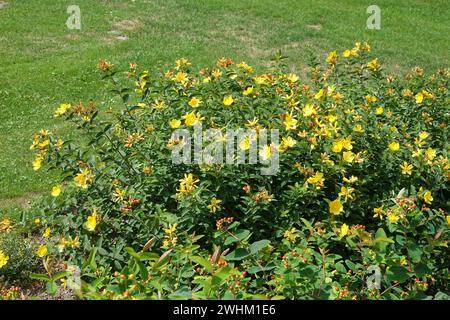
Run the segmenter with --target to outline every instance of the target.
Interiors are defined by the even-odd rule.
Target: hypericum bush
[[[144,277],[166,279],[148,263],[146,258],[130,267],[126,250],[139,252],[150,238],[154,238],[160,254],[174,249],[164,270],[170,275],[166,287],[152,284],[141,296],[170,298],[179,289],[168,284],[185,283],[202,298],[237,297],[237,291],[229,289],[212,274],[191,282],[192,273],[183,259],[174,256],[177,251],[189,250],[184,246],[194,233],[204,235],[197,243],[204,248],[194,262],[211,271],[205,255],[216,245],[229,254],[223,254],[223,262],[249,274],[249,286],[238,297],[279,295],[288,298],[391,298],[422,297],[413,289],[433,295],[444,289],[448,281],[449,195],[450,164],[448,158],[449,70],[442,70],[428,76],[417,66],[404,79],[386,75],[379,61],[371,56],[369,44],[359,44],[339,55],[334,51],[328,55],[325,66],[318,64],[311,68],[310,79],[303,84],[295,74],[287,73],[283,55],[276,55],[274,67],[259,74],[245,62],[236,64],[230,59],[220,58],[214,66],[196,71],[186,59],[177,60],[174,68],[164,72],[140,70],[132,63],[127,71],[121,72],[104,59],[97,66],[117,97],[99,107],[95,103],[61,104],[54,115],[74,124],[80,132],[80,141],[63,141],[56,135],[44,129],[34,135],[31,148],[35,153],[33,168],[38,171],[43,165],[62,174],[62,182],[30,210],[30,223],[39,218],[38,229],[47,234],[48,241],[39,248],[38,254],[46,261],[66,260],[81,266],[95,247],[97,263],[106,270],[110,267],[116,271],[139,267]],[[233,143],[236,150],[232,163],[208,161],[207,152],[195,153],[195,141],[189,141],[186,134],[194,134],[201,124],[202,130],[215,129],[213,136],[203,131],[200,137],[208,147],[228,140],[230,130],[246,129],[248,133]],[[364,273],[374,266],[383,274],[382,288],[368,291]],[[194,163],[174,160],[173,153],[194,150]],[[257,156],[258,164],[237,163],[238,154]],[[275,174],[267,175],[260,170],[270,161],[279,165]],[[263,137],[269,131],[279,133],[264,142]],[[93,287],[103,288],[104,278]],[[302,259],[290,257],[295,251]],[[179,272],[186,273],[184,283]]]
[[[0,285],[7,283],[22,283],[29,281],[30,274],[39,270],[39,261],[35,255],[34,248],[31,241],[25,238],[19,231],[12,229],[9,218],[4,218],[0,220]]]

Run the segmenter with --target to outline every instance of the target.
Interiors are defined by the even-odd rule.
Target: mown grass
[[[0,151],[0,207],[19,202],[33,194],[47,191],[57,178],[43,171],[36,173],[31,170],[29,146],[32,133],[44,127],[72,139],[71,127],[64,127],[53,119],[53,110],[62,102],[95,101],[107,106],[109,102],[102,90],[103,84],[93,69],[99,58],[105,58],[120,66],[135,62],[149,68],[167,66],[180,57],[187,57],[196,65],[208,65],[223,56],[246,61],[252,64],[265,65],[271,56],[279,49],[289,57],[289,64],[298,74],[303,74],[310,52],[322,58],[332,49],[342,50],[351,46],[357,41],[370,41],[377,55],[393,73],[401,73],[419,64],[429,71],[449,66],[450,46],[448,41],[450,4],[447,0],[426,1],[420,0],[376,1],[381,10],[381,30],[368,30],[365,26],[368,15],[365,8],[373,2],[349,0],[293,0],[271,1],[202,0],[194,1],[168,0],[102,1],[77,0],[72,2],[48,0],[28,1],[2,1],[0,12]],[[69,4],[77,4],[81,8],[82,30],[70,30],[64,25],[68,17],[66,10]]]

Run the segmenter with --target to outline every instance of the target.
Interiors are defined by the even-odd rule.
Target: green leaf
[[[54,275],[53,276],[51,279],[52,281],[56,281],[65,277],[67,277],[71,275],[72,274],[71,272],[63,271],[61,272],[59,272]]]
[[[185,287],[183,287],[172,293],[168,296],[169,299],[174,300],[187,300],[192,299],[192,292],[189,288]]]
[[[226,257],[227,260],[236,260],[236,261],[244,259],[250,255],[248,251],[245,249],[241,248],[237,248],[237,249],[233,251],[229,254]]]
[[[383,228],[379,228],[376,233],[375,236],[375,242],[380,250],[381,252],[385,252],[386,248],[389,243],[395,243],[392,239],[388,238]]]
[[[47,293],[52,296],[56,294],[57,290],[57,285],[55,281],[49,281],[48,283],[47,281],[46,289]]]
[[[265,248],[270,245],[270,240],[262,240],[255,242],[250,245],[249,250],[250,248],[250,253],[254,255],[255,254],[264,248]]]
[[[310,231],[314,230],[313,229],[313,228],[309,221],[303,218],[301,218],[302,221],[308,229]]]
[[[82,268],[84,269],[88,266],[90,266],[92,270],[96,270],[97,269],[97,265],[95,261],[95,257],[97,252],[97,248],[95,247],[93,247],[90,252],[89,256],[85,263],[83,264]]]
[[[388,277],[389,281],[397,281],[401,283],[409,279],[413,274],[414,273],[407,272],[409,271],[405,268],[401,266],[391,266],[387,274],[387,279]]]
[[[137,259],[136,258],[136,262],[139,268],[142,279],[147,279],[149,274],[147,269],[144,264]]]
[[[410,257],[413,262],[416,263],[420,262],[422,254],[422,251],[420,247],[414,243],[409,243],[407,246],[407,250]]]
[[[351,261],[347,259],[346,261],[345,259],[345,264],[353,271],[355,272],[359,270],[358,269],[356,265]]]
[[[253,266],[245,270],[250,274],[255,274],[259,272],[268,271],[269,271],[275,268],[276,267],[274,263],[270,263],[265,266],[262,267],[258,266]]]
[[[427,274],[431,274],[432,272],[432,270],[426,265],[422,263],[420,263],[414,266],[414,271],[417,277],[422,277]]]
[[[387,238],[387,236],[383,228],[379,228],[376,233],[375,235],[375,239],[383,238]]]
[[[194,256],[190,257],[190,259],[191,261],[204,267],[207,272],[212,273],[212,263],[208,260],[199,256]]]
[[[155,261],[159,259],[159,255],[157,253],[151,252],[146,252],[144,253],[140,253],[140,260],[143,261]]]
[[[234,236],[230,236],[225,240],[224,245],[226,246],[233,243],[238,242],[239,242],[245,239],[250,235],[250,231],[248,230],[238,230],[235,234]]]
[[[130,247],[125,247],[124,250],[126,252],[133,257],[139,260],[140,260],[141,257],[140,256],[138,253],[136,253],[134,249]]]
[[[30,277],[31,279],[45,281],[51,281],[50,277],[48,275],[44,274],[31,274]]]
[[[434,298],[434,300],[450,300],[450,296],[447,294],[442,292],[438,292],[438,294],[437,292]]]
[[[347,273],[347,271],[344,265],[340,262],[335,264],[335,269],[340,273]]]

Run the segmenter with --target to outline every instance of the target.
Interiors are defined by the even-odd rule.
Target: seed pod
[[[217,264],[218,258],[219,260],[221,250],[220,246],[217,246],[215,249],[215,250],[211,258],[211,262],[215,264],[216,262]]]
[[[156,237],[154,237],[150,239],[144,246],[142,250],[142,252],[146,252],[147,251],[151,248],[154,243],[156,239]]]
[[[173,250],[174,249],[171,249],[167,251],[162,255],[161,256],[158,261],[158,263],[162,262],[166,257],[168,257]]]

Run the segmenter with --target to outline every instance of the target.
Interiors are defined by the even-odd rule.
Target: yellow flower
[[[51,195],[54,197],[58,197],[60,195],[61,191],[61,189],[59,185],[52,187]]]
[[[188,61],[189,60],[185,58],[181,58],[175,61],[176,65],[175,69],[177,70],[182,66],[189,66],[192,64]]]
[[[384,110],[382,106],[378,106],[380,107],[377,107],[375,113],[377,114],[375,115],[379,115],[383,114],[383,112]]]
[[[267,80],[267,76],[265,75],[261,75],[253,78],[255,82],[259,85],[261,85],[265,84]]]
[[[394,141],[395,142],[391,142],[388,146],[389,149],[394,152],[398,151],[400,149],[400,145],[399,143]]]
[[[424,158],[425,158],[430,165],[431,163],[431,162],[436,156],[436,150],[431,148],[428,148],[425,152]]]
[[[96,208],[94,208],[92,213],[87,219],[86,223],[86,227],[88,231],[95,231],[96,228],[98,223],[98,217]]]
[[[300,236],[300,235],[297,229],[295,228],[291,228],[290,230],[286,230],[283,235],[284,237],[285,238],[291,242],[295,242],[296,238]]]
[[[383,218],[383,213],[384,215],[383,208],[384,207],[377,207],[379,208],[374,208],[373,211],[375,213],[373,217],[376,218],[384,219]]]
[[[424,201],[428,204],[431,204],[433,200],[433,198],[430,191],[426,191],[424,195],[423,196]]]
[[[321,172],[316,172],[314,175],[307,179],[307,183],[312,184],[320,184],[324,182],[323,173]]]
[[[166,234],[170,236],[171,235],[175,234],[177,226],[176,222],[175,224],[171,225],[170,224],[168,228],[163,228],[163,230]]]
[[[372,70],[373,71],[377,71],[380,67],[380,63],[379,65],[378,59],[374,59],[370,61],[367,65],[368,69]]]
[[[422,140],[424,140],[428,138],[429,135],[430,134],[424,131],[423,131],[419,133],[419,138]]]
[[[352,184],[356,182],[357,180],[358,182],[358,178],[354,176],[352,176],[349,178],[343,177],[343,181],[347,183]]]
[[[202,102],[201,99],[194,97],[188,102],[189,106],[190,106],[194,108],[198,107]]]
[[[187,82],[188,78],[187,79],[187,74],[183,72],[178,72],[174,78],[172,79],[175,80],[177,82],[182,83],[180,84],[185,84]]]
[[[185,125],[189,126],[193,126],[201,121],[202,119],[200,115],[194,112],[187,114],[183,117],[185,121]]]
[[[190,173],[184,175],[184,178],[179,180],[180,184],[180,188],[176,190],[178,191],[177,196],[179,197],[183,195],[188,193],[192,193],[197,187],[197,183],[201,180],[194,178],[194,176]]]
[[[367,95],[366,97],[365,95],[365,99],[367,103],[372,103],[377,101],[377,98],[375,96],[371,95]]]
[[[354,126],[352,130],[353,132],[362,133],[364,132],[364,130],[361,124],[357,124],[359,125]]]
[[[315,94],[314,98],[317,100],[318,100],[323,96],[324,92],[324,91],[325,90],[321,89]]]
[[[253,73],[254,70],[253,67],[252,67],[245,62],[242,62],[236,65],[237,67],[242,69],[248,73]]]
[[[40,218],[36,218],[34,221],[35,224],[39,225],[41,222]]]
[[[251,120],[247,120],[247,124],[245,124],[246,127],[250,127],[251,128],[256,127],[258,123],[258,119],[256,117]]]
[[[43,258],[48,254],[48,249],[46,245],[40,245],[38,248],[38,249],[36,253],[38,257]]]
[[[55,112],[54,117],[58,117],[64,115],[71,107],[71,105],[69,104],[64,104],[64,103],[60,105]]]
[[[5,266],[8,262],[9,258],[9,256],[8,256],[3,252],[5,251],[0,250],[0,269]]]
[[[351,51],[347,49],[348,50],[345,50],[342,54],[342,56],[346,58],[350,57],[351,53]]]
[[[283,125],[285,126],[286,130],[291,130],[296,128],[298,122],[295,118],[295,117],[290,114],[285,114],[284,117]]]
[[[59,150],[62,146],[64,142],[62,139],[58,139],[55,144],[56,148]]]
[[[44,232],[43,235],[44,238],[49,238],[51,234],[51,229],[48,227],[47,227]]]
[[[287,77],[288,80],[293,83],[297,82],[299,78],[296,74],[290,73]]]
[[[450,224],[450,215],[447,215],[446,218],[447,223]]]
[[[172,224],[174,225],[169,225],[169,227],[167,228],[163,228],[163,230],[165,233],[165,239],[163,242],[163,246],[166,247],[175,246],[177,242],[176,230],[177,224]]]
[[[348,225],[344,223],[341,227],[340,229],[340,233],[341,237],[343,237],[347,235],[349,231],[349,229]]]
[[[262,158],[264,161],[270,158],[271,157],[272,149],[270,145],[266,145],[260,150],[259,154]]]
[[[387,218],[389,222],[393,224],[397,224],[399,219],[399,218],[396,214],[392,213],[388,214]]]
[[[88,169],[82,169],[80,173],[77,174],[74,178],[74,179],[76,186],[86,189],[93,179],[93,176],[90,170]]]
[[[42,165],[43,158],[44,157],[40,154],[36,156],[32,163],[33,169],[35,171],[39,170],[40,169]]]
[[[219,205],[222,201],[213,197],[210,204],[207,207],[211,212],[216,213],[216,211],[221,209]]]
[[[10,219],[9,218],[5,218],[1,221],[0,222],[0,231],[9,232],[12,228],[12,224]]]
[[[420,92],[415,95],[415,100],[417,104],[421,104],[423,102],[424,96],[422,92]]]
[[[245,96],[250,95],[253,91],[253,87],[251,86],[247,88],[243,91],[243,93]]]
[[[314,105],[310,104],[306,104],[303,108],[303,110],[302,108],[303,116],[308,117],[309,117],[317,113],[315,109]]]
[[[337,102],[341,102],[344,97],[344,95],[338,92],[338,94],[337,92],[334,96],[333,94],[333,99]]]
[[[76,236],[73,240],[72,236],[69,236],[67,241],[66,242],[67,245],[74,247],[76,247],[80,245],[79,238],[79,236]]]
[[[169,121],[169,126],[173,129],[179,128],[181,124],[181,121],[177,119],[171,119],[173,120]]]
[[[234,103],[234,100],[232,96],[230,94],[229,96],[225,96],[223,99],[223,103],[225,106],[229,106]]]
[[[296,140],[289,136],[287,137],[283,137],[282,140],[281,145],[283,149],[289,149],[294,147],[297,142]]]
[[[154,109],[159,110],[163,109],[165,106],[165,102],[161,100],[161,101],[157,99],[156,99],[152,105]]]
[[[212,75],[212,76],[216,78],[220,78],[221,77],[223,73],[218,69],[217,68],[213,70]]]
[[[350,136],[344,139],[341,139],[333,141],[332,147],[332,151],[336,153],[337,153],[341,152],[344,147],[346,150],[350,150],[353,148],[352,143],[352,137]]]
[[[334,215],[338,215],[343,211],[343,207],[342,204],[339,199],[337,199],[330,202],[329,203],[329,212]]]
[[[331,65],[334,65],[336,62],[338,58],[337,52],[335,51],[333,51],[329,53],[326,59],[326,62]]]
[[[250,137],[245,137],[245,138],[241,140],[239,144],[239,148],[244,151],[249,150],[251,145],[251,141]]]
[[[349,199],[353,199],[353,196],[351,194],[356,190],[353,188],[347,188],[343,186],[342,186],[340,191],[339,196],[343,196],[345,199],[345,200]]]
[[[343,147],[347,150],[352,150],[353,146],[352,145],[352,136],[349,136],[343,140]]]
[[[353,152],[349,151],[345,151],[342,156],[344,161],[349,163],[353,162],[353,161],[355,158],[355,154]]]
[[[343,147],[343,140],[339,139],[341,140],[337,140],[333,141],[332,148],[331,148],[333,152],[338,153],[340,153],[342,151]]]
[[[402,174],[407,175],[411,175],[412,173],[413,165],[411,164],[406,163],[408,162],[403,162],[403,164],[399,166],[402,170]]]
[[[416,149],[416,150],[412,152],[412,157],[415,158],[419,157],[422,153],[423,150],[419,148]]]

